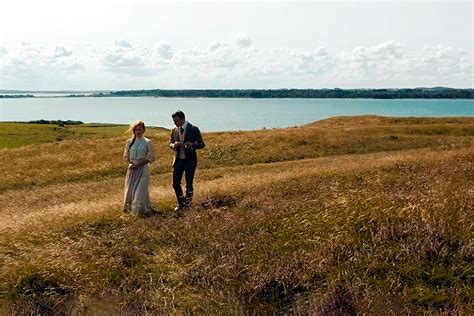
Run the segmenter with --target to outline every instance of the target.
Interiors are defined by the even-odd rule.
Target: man
[[[171,131],[169,147],[176,152],[173,163],[173,188],[174,188],[178,203],[177,207],[174,210],[178,213],[175,215],[179,216],[181,211],[186,207],[190,205],[193,195],[193,180],[197,164],[197,157],[196,150],[204,148],[205,145],[198,127],[192,125],[185,120],[185,115],[182,111],[178,111],[172,114],[172,118],[176,127]],[[186,183],[186,196],[183,196],[183,192],[181,186],[181,180],[184,172],[185,173]]]

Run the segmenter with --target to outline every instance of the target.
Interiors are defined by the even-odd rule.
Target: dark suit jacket
[[[185,129],[184,143],[189,142],[193,143],[191,148],[185,148],[185,152],[186,158],[190,158],[193,162],[197,162],[197,157],[196,150],[204,148],[205,144],[202,138],[200,131],[198,127],[194,126],[188,122],[186,130]],[[173,161],[173,165],[178,157],[179,151],[173,148],[175,142],[179,142],[179,130],[176,126],[171,132],[170,139],[170,143],[169,145],[171,149],[175,151],[175,156]]]

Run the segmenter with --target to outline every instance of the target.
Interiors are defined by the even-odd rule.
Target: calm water
[[[0,99],[0,121],[25,121],[42,119],[53,120],[79,120],[85,122],[118,123],[128,124],[133,121],[139,119],[144,120],[149,125],[168,127],[172,126],[170,114],[178,109],[184,110],[189,121],[197,125],[204,131],[247,130],[266,128],[295,126],[334,116],[372,114],[387,116],[428,116],[432,117],[447,116],[474,116],[474,100],[431,100],[421,99],[387,100],[361,99],[218,99],[192,98],[108,97],[102,98],[42,98]]]

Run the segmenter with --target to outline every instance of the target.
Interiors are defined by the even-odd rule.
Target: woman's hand
[[[131,164],[130,168],[132,169],[136,169],[148,163],[149,161],[146,159],[141,159],[139,160],[131,163]]]

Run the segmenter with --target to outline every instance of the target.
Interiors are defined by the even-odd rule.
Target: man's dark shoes
[[[192,196],[186,196],[184,203],[185,208],[186,207],[190,207],[192,199]]]

